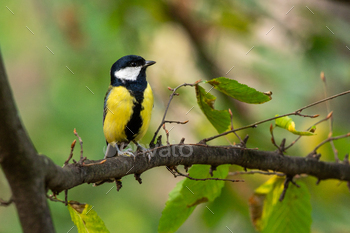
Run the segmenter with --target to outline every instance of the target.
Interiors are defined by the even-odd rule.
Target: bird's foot
[[[139,144],[140,143],[135,142],[134,142],[137,146],[137,152],[140,152],[148,157],[148,163],[151,159],[152,152],[148,149],[143,147]]]
[[[124,151],[118,150],[118,156],[121,156],[134,157],[135,160],[135,156],[132,150],[133,149],[128,148],[130,149],[122,150]]]

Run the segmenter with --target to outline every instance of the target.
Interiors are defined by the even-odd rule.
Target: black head
[[[119,82],[123,83],[127,82],[131,82],[142,81],[138,79],[144,79],[146,78],[145,73],[147,67],[156,63],[153,61],[147,61],[143,58],[139,56],[133,55],[128,55],[123,57],[118,60],[112,65],[110,73],[111,77],[111,83]]]

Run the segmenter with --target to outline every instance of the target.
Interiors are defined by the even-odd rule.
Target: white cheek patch
[[[115,72],[114,75],[117,79],[118,78],[122,80],[125,80],[136,81],[137,78],[140,72],[142,67],[128,67],[124,68]]]

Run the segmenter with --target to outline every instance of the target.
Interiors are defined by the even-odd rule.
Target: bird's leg
[[[120,145],[111,143],[108,144],[107,149],[105,154],[104,159],[109,158],[116,156],[130,156],[134,157],[136,156],[132,153],[132,149],[128,149],[124,150],[123,151],[125,144],[123,141]]]
[[[125,151],[133,153],[133,152],[132,148],[127,148],[127,147],[129,144],[129,142],[122,142],[120,145],[120,149],[121,151]]]
[[[118,152],[118,156],[123,156],[134,157],[136,156],[132,153],[132,149],[129,149],[123,150],[125,144],[123,141],[120,145],[120,149],[118,145],[116,147]]]
[[[133,140],[134,143],[137,147],[137,151],[142,151],[140,152],[148,151],[148,149],[143,147],[144,146],[141,146],[138,142],[134,141]]]
[[[119,151],[118,146],[119,145],[114,144],[113,146],[110,142],[107,146],[106,152],[104,158],[104,159],[108,158],[113,157],[115,156],[117,151]],[[119,156],[119,153],[118,154]]]

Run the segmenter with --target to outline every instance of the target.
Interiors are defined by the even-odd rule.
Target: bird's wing
[[[104,125],[105,118],[108,110],[106,104],[107,106],[107,100],[111,90],[113,87],[111,86],[110,85],[106,93],[104,100],[104,104],[103,119],[103,123]]]
[[[108,96],[109,95],[112,88],[112,86],[110,85],[106,93],[104,100],[104,104],[103,117],[103,123],[104,125],[105,118],[108,110],[106,106],[106,104]],[[108,143],[106,140],[106,145],[108,145]]]

